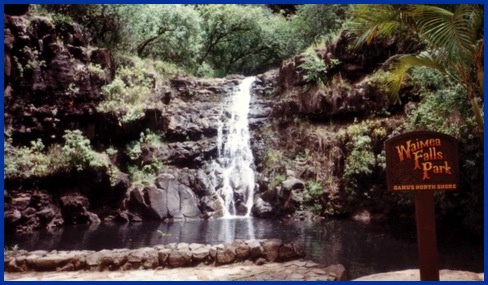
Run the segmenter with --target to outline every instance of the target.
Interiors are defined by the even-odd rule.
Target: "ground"
[[[224,280],[228,281],[241,280],[295,280],[299,281],[306,280],[335,280],[345,278],[344,269],[341,265],[334,265],[326,267],[309,261],[298,260],[282,263],[269,263],[262,265],[256,265],[252,263],[244,263],[221,266],[217,267],[201,266],[193,268],[182,268],[155,270],[107,271],[99,272],[80,271],[70,272],[48,272],[4,273],[4,281],[34,281],[38,280],[49,281],[69,280],[74,281],[102,280],[147,281],[183,281]],[[412,281],[419,280],[419,271],[414,268],[409,270],[381,273],[363,277],[354,280],[363,281],[389,280],[394,281]],[[440,270],[440,280],[463,281],[484,281],[484,273],[475,273],[463,271],[447,270]]]

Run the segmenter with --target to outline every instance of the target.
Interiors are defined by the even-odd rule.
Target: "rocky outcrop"
[[[115,64],[110,50],[91,47],[77,24],[51,20],[44,17],[29,15],[18,16],[22,7],[4,15],[5,75],[5,126],[15,147],[27,146],[32,140],[41,139],[47,150],[52,143],[61,143],[64,130],[80,129],[90,141],[90,147],[102,152],[110,146],[118,150],[109,167],[99,171],[58,173],[48,177],[35,177],[31,179],[6,179],[5,225],[7,230],[22,232],[40,228],[50,228],[66,224],[88,224],[102,221],[135,222],[146,220],[168,221],[217,217],[222,216],[222,202],[215,190],[222,186],[219,176],[223,170],[211,163],[218,157],[217,137],[219,132],[219,121],[228,119],[228,97],[244,77],[235,75],[219,79],[200,79],[180,74],[163,79],[157,74],[144,74],[151,83],[151,98],[143,104],[143,116],[123,123],[116,114],[98,109],[103,99],[101,88],[115,78]],[[301,119],[312,121],[380,110],[388,105],[384,95],[362,79],[391,54],[399,50],[394,43],[376,42],[360,51],[351,52],[347,48],[352,39],[344,32],[337,43],[316,51],[318,57],[329,66],[327,88],[307,83],[304,79],[306,72],[301,66],[305,59],[303,55],[287,60],[280,68],[258,75],[252,87],[253,93],[249,115],[251,138],[257,182],[252,213],[260,218],[288,215],[297,211],[305,201],[310,201],[305,181],[329,179],[319,203],[334,204],[340,182],[337,176],[343,172],[345,158],[344,141],[341,146],[334,145],[339,139],[324,139],[334,135],[336,130],[328,129],[323,136],[307,133],[299,125]],[[292,168],[294,172],[278,183],[274,181],[279,172],[267,173],[265,162],[272,148],[297,157],[298,152],[307,149],[321,152],[315,158],[295,159],[293,167],[283,167],[284,155],[272,162],[282,175]],[[129,180],[130,167],[138,166],[141,172],[149,168],[157,178],[141,182]],[[150,130],[160,136],[161,143],[153,144],[141,139],[141,133]],[[127,147],[130,142],[139,142],[140,154],[136,159],[128,156]],[[30,203],[35,191],[43,192],[45,204],[39,205]],[[126,67],[136,66],[130,58],[120,57],[118,61]],[[225,251],[219,257],[221,261],[238,257]],[[237,212],[246,212],[244,205],[237,203]],[[236,190],[234,197],[238,200],[244,195]],[[17,193],[17,189],[33,189],[21,194]]]
[[[22,192],[14,192],[9,196],[5,197],[4,222],[6,232],[14,230],[20,233],[27,233],[35,229],[45,228],[52,229],[64,224],[60,208],[56,206],[52,200],[52,197],[45,192],[47,191],[24,191]]]
[[[4,197],[4,210],[5,231],[27,234],[33,230],[42,229],[52,230],[64,225],[85,224],[93,224],[100,223],[102,219],[117,212],[119,204],[129,185],[126,177],[121,174],[115,185],[111,185],[108,176],[100,180],[94,179],[93,173],[79,173],[74,175],[63,174],[39,180],[37,185],[24,184],[25,187],[31,187],[26,190],[18,190],[6,191]],[[16,185],[6,184],[7,189],[15,189]],[[111,189],[108,191],[96,191],[101,189]],[[106,175],[100,172],[101,177]]]
[[[54,23],[48,18],[37,16],[15,16],[4,14],[4,87],[5,109],[4,118],[6,127],[12,127],[12,137],[17,144],[25,144],[40,137],[45,142],[52,142],[59,141],[65,129],[85,129],[94,118],[96,105],[102,99],[100,95],[101,86],[111,81],[114,75],[114,64],[110,50],[90,47],[77,24],[59,23]]]
[[[80,129],[90,141],[92,147],[103,151],[109,145],[118,149],[118,154],[110,162],[126,171],[128,157],[124,153],[128,143],[139,139],[140,134],[148,129],[164,136],[164,143],[157,146],[142,142],[140,158],[131,162],[142,167],[161,160],[165,166],[158,174],[158,178],[147,186],[132,185],[127,174],[111,168],[95,171],[55,173],[48,177],[8,178],[6,184],[5,218],[7,230],[25,233],[35,229],[56,227],[65,224],[96,223],[101,221],[138,222],[144,219],[166,220],[203,218],[215,215],[219,216],[220,205],[209,177],[208,162],[216,157],[218,124],[222,116],[221,103],[244,77],[236,75],[221,79],[199,79],[179,74],[163,83],[153,74],[148,75],[153,81],[151,102],[145,106],[143,117],[121,124],[116,114],[100,112],[97,107],[103,99],[101,87],[114,79],[115,67],[110,50],[90,46],[77,23],[57,21],[44,17],[21,13],[22,7],[13,5],[4,16],[5,74],[5,125],[13,146],[20,147],[40,138],[47,150],[54,143],[63,143],[62,136],[65,130]],[[20,199],[28,199],[15,190],[22,189],[40,189],[47,201],[43,207],[25,207],[15,204]],[[255,117],[262,122],[266,114],[262,112]],[[122,62],[130,66],[130,59],[120,58]],[[32,192],[26,191],[25,195],[30,196]]]
[[[29,252],[21,250],[6,252],[4,258],[4,267],[6,272],[47,271],[73,271],[77,270],[106,271],[138,269],[174,268],[202,265],[216,266],[249,260],[256,262],[264,259],[268,262],[282,262],[304,257],[303,250],[295,244],[286,244],[279,240],[251,240],[247,241],[237,240],[232,243],[215,245],[193,244],[186,243],[161,245],[136,249],[121,249],[94,251],[45,251],[41,250]]]
[[[302,67],[308,55],[302,54],[284,62],[279,71],[278,84],[280,91],[280,97],[273,107],[273,116],[283,121],[292,120],[297,114],[313,119],[328,118],[333,117],[366,114],[381,110],[390,106],[385,92],[378,89],[369,84],[365,77],[377,69],[392,55],[399,52],[400,48],[393,42],[377,41],[358,49],[353,50],[348,48],[355,39],[344,30],[337,42],[322,49],[315,50],[316,55],[327,66],[327,74],[323,86],[315,82],[309,82],[305,79],[308,71]]]

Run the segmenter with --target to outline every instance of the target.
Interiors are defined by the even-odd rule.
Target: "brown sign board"
[[[456,139],[451,136],[442,133],[426,131],[414,131],[397,136],[385,141],[387,185],[389,191],[420,191],[431,190],[436,191],[453,190],[457,190],[459,186],[459,168],[458,143]]]

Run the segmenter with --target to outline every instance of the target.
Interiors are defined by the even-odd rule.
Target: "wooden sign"
[[[416,131],[393,137],[385,142],[387,182],[389,191],[413,191],[415,195],[415,206],[420,276],[422,281],[438,281],[439,277],[434,200],[433,191],[456,190],[459,186],[459,169],[458,144],[455,138],[442,133],[422,131]]]
[[[459,172],[458,143],[456,139],[448,135],[436,132],[416,131],[393,137],[385,142],[385,148],[387,164],[387,185],[389,191],[457,190],[459,186]]]

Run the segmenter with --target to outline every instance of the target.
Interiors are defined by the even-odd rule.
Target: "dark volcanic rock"
[[[289,120],[299,114],[314,119],[342,116],[352,114],[364,114],[389,107],[389,103],[385,92],[375,89],[364,81],[365,76],[377,69],[392,55],[402,49],[393,42],[382,40],[376,40],[370,44],[353,51],[349,47],[354,38],[344,31],[337,42],[315,52],[320,59],[328,66],[332,60],[337,60],[338,64],[327,71],[327,78],[326,87],[320,88],[303,80],[307,71],[300,66],[305,60],[305,55],[300,55],[284,62],[279,70],[278,85],[282,94],[280,100],[273,105],[272,116],[283,121]]]
[[[65,129],[71,129],[92,116],[96,112],[95,107],[101,99],[100,94],[101,86],[109,82],[97,80],[88,70],[88,64],[99,64],[107,75],[107,79],[113,78],[114,68],[111,52],[105,49],[92,49],[90,57],[87,47],[87,42],[77,24],[67,24],[62,27],[56,26],[47,18],[34,16],[13,16],[5,15],[4,19],[5,65],[5,75],[4,90],[6,90],[4,119],[12,128],[12,136],[15,143],[26,144],[38,138],[42,138],[44,142],[59,141]],[[23,5],[11,5],[16,9]]]
[[[95,223],[99,223],[100,221],[96,215],[88,211],[89,206],[89,202],[87,198],[83,196],[77,195],[68,195],[60,197],[60,206],[64,221],[68,224],[80,224]]]

